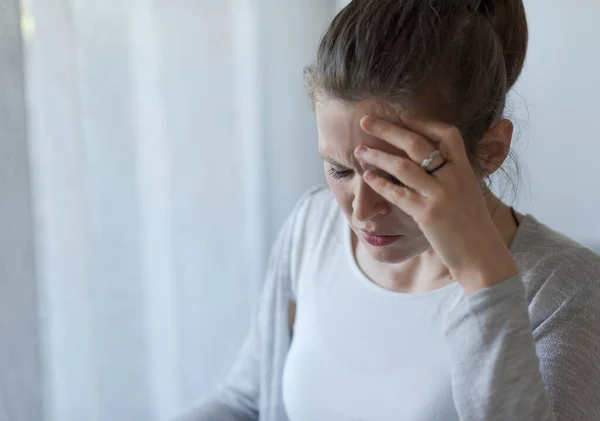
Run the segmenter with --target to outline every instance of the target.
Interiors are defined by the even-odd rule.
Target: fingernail
[[[363,177],[366,181],[371,181],[375,179],[376,178],[376,174],[372,171],[369,170],[369,171],[364,172]]]
[[[357,156],[361,156],[365,155],[368,151],[368,148],[363,145],[360,145],[356,150],[356,154]]]
[[[367,115],[363,117],[363,125],[366,127],[370,127],[374,124],[375,120],[375,118],[374,117],[370,115]]]

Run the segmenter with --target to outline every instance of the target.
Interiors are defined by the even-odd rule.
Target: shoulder
[[[302,195],[297,204],[293,213],[294,223],[294,238],[301,237],[321,231],[324,226],[333,222],[337,215],[339,209],[335,200],[330,190],[324,186],[315,186]]]
[[[328,241],[339,236],[335,232],[340,215],[340,209],[331,191],[325,186],[317,186],[308,190],[299,200],[290,218],[290,257],[291,263],[290,267],[292,286],[292,294],[295,295],[296,285],[302,268],[310,261],[310,257],[328,245]]]
[[[526,216],[523,227],[518,232],[513,249],[513,253],[518,265],[524,281],[534,329],[560,309],[585,304],[600,303],[600,256],[590,249],[541,223],[531,216]],[[596,306],[596,310],[600,312],[600,307]]]
[[[307,190],[298,200],[279,232],[279,237],[285,237],[289,243],[296,241],[301,237],[308,226],[312,226],[321,219],[328,213],[328,209],[332,207],[334,200],[332,195],[328,189],[324,186],[318,185]]]

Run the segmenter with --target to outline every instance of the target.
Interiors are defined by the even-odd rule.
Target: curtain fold
[[[39,270],[38,289],[42,316],[41,337],[46,421],[89,420],[166,420],[195,399],[209,392],[230,366],[249,325],[270,245],[280,225],[304,189],[323,181],[314,120],[302,83],[302,67],[310,63],[319,37],[335,10],[334,2],[313,1],[233,0],[226,2],[179,0],[134,0],[124,1],[46,0],[24,5],[24,12],[32,17],[25,47],[27,92],[36,234],[35,241]]]

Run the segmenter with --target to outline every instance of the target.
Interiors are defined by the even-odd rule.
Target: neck
[[[381,262],[373,259],[357,239],[353,235],[353,246],[357,263],[366,276],[379,286],[389,290],[408,293],[420,293],[433,290],[455,282],[450,276],[449,272],[431,248],[402,262],[393,264]],[[502,202],[490,192],[486,192],[486,199],[491,218],[508,248],[509,248],[516,233],[517,228],[509,207]]]

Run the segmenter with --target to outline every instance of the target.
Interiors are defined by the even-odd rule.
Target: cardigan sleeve
[[[580,421],[600,419],[600,302],[597,282],[589,282],[572,297],[560,297],[563,301],[535,332],[535,339],[531,328],[525,290],[519,275],[463,299],[448,317],[445,332],[450,352],[452,386],[456,408],[462,421],[492,421],[509,420],[532,421]]]

